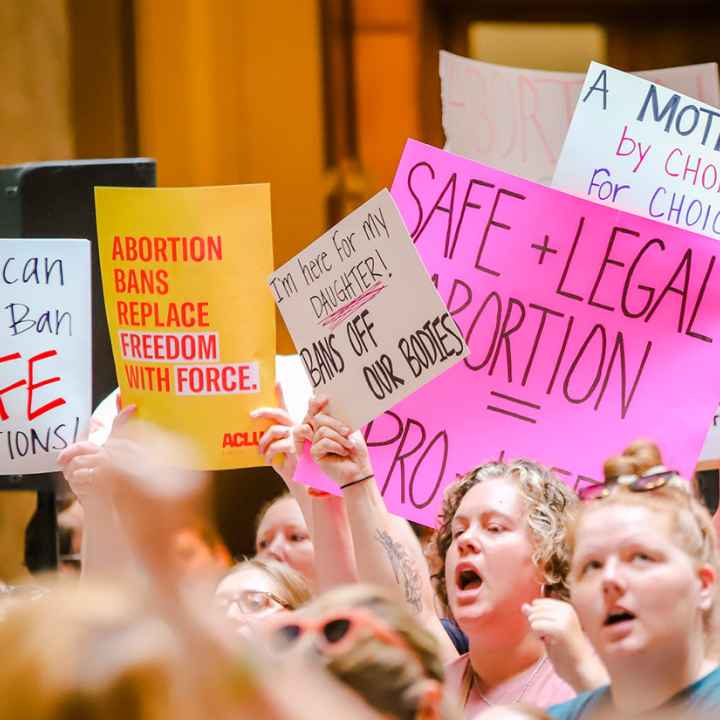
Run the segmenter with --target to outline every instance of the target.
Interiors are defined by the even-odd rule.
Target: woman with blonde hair
[[[666,712],[680,716],[717,717],[720,710],[720,670],[716,661],[711,659],[711,644],[717,631],[718,553],[716,536],[708,512],[682,485],[674,486],[672,473],[666,472],[637,478],[633,483],[616,487],[607,497],[584,504],[570,530],[571,571],[569,578],[572,602],[594,647],[607,668],[611,684],[550,709],[551,716],[568,720],[579,718],[628,717]]]
[[[436,548],[442,565],[435,578],[437,593],[450,609],[453,617],[469,638],[470,652],[447,666],[448,685],[457,690],[469,718],[497,705],[520,703],[542,706],[573,697],[576,689],[596,687],[605,677],[585,638],[571,606],[565,601],[568,595],[566,576],[570,565],[565,531],[577,503],[573,493],[547,469],[530,461],[520,460],[510,463],[486,463],[466,475],[447,489],[436,538]]]
[[[258,624],[279,613],[298,609],[311,599],[311,593],[305,578],[288,566],[274,560],[251,558],[236,564],[220,581],[215,591],[215,602],[238,632],[245,633],[254,629]]]
[[[447,489],[437,540],[440,568],[435,590],[469,640],[470,652],[451,661],[447,667],[447,688],[464,704],[466,717],[472,717],[495,705],[524,701],[541,706],[572,697],[579,690],[597,687],[606,677],[581,629],[571,605],[561,599],[567,597],[565,578],[569,564],[564,531],[578,499],[570,489],[550,472],[533,462],[521,461],[509,464],[489,463],[474,470]],[[308,420],[313,441],[312,456],[323,470],[342,490],[352,530],[358,568],[377,583],[401,586],[408,606],[424,607],[419,578],[421,570],[392,537],[388,516],[374,478],[367,448],[360,433],[343,434],[341,423],[321,410]],[[424,616],[428,628],[440,620]]]
[[[319,658],[330,673],[356,692],[383,717],[401,720],[427,719],[450,720],[459,716],[443,693],[443,665],[436,639],[399,603],[384,590],[365,585],[339,587],[324,594],[297,613],[270,621],[270,636],[278,651],[308,658]]]

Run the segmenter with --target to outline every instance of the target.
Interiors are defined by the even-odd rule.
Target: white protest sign
[[[707,461],[711,461],[720,462],[720,406],[719,404],[705,440],[699,459],[700,462]]]
[[[315,391],[331,397],[330,411],[354,429],[370,421],[465,357],[468,351],[461,334],[438,294],[417,253],[389,191],[384,189],[271,275],[269,284]]]
[[[534,181],[549,184],[585,78],[585,74],[522,69],[490,64],[440,51],[440,67],[443,125],[446,137],[445,149]],[[688,66],[638,72],[637,75],[713,105],[720,105],[720,89],[716,62]]]
[[[308,379],[303,363],[299,355],[276,355],[275,359],[276,375],[276,380],[282,388],[284,403],[289,415],[296,424],[302,422],[306,414],[313,391]]]
[[[597,63],[592,62],[553,178],[553,187],[656,220],[675,225],[720,240],[720,110],[681,94],[634,76]]]
[[[90,246],[88,240],[68,239],[0,239],[0,474],[33,474],[57,469],[57,455],[87,431],[91,408],[91,337]]]

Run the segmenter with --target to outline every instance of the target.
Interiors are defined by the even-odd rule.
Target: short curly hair
[[[567,542],[567,527],[579,502],[577,496],[547,468],[528,460],[519,459],[510,463],[494,462],[484,464],[471,471],[447,488],[434,542],[438,570],[433,576],[436,592],[447,608],[448,602],[445,571],[445,563],[448,550],[452,542],[452,522],[462,500],[472,488],[482,482],[494,479],[510,479],[516,482],[527,509],[527,521],[534,544],[533,561],[543,572],[548,594],[553,597],[566,600],[570,597],[567,582],[570,560]]]

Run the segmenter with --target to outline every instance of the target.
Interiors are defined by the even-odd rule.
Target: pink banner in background
[[[573,197],[414,141],[407,142],[391,191],[427,268],[470,346],[470,356],[366,427],[365,431],[379,487],[391,512],[434,526],[445,486],[475,466],[492,459],[530,458],[551,466],[572,488],[601,479],[602,462],[639,436],[653,438],[662,449],[666,464],[687,476],[692,473],[720,392],[720,269],[717,262],[718,244],[710,239]],[[434,340],[421,337],[408,364],[425,362]],[[306,459],[300,464],[299,479],[318,486],[317,472]]]

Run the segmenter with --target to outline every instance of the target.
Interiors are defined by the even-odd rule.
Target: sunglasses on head
[[[385,644],[413,653],[411,646],[403,637],[369,612],[359,609],[351,609],[340,613],[330,614],[318,619],[296,617],[291,620],[285,619],[274,624],[270,632],[272,640],[278,649],[288,649],[303,637],[311,633],[322,650],[331,653],[339,653],[351,646],[358,637],[364,635],[371,637]]]
[[[665,487],[676,487],[689,493],[689,487],[676,470],[662,470],[657,472],[649,473],[641,476],[629,475],[618,476],[613,483],[605,484],[590,485],[580,490],[578,494],[581,500],[585,501],[602,499],[610,495],[614,487],[621,486],[633,492],[646,492]]]

